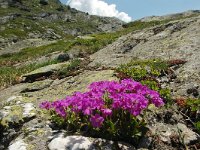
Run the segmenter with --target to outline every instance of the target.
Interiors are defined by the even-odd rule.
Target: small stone
[[[17,141],[8,147],[8,150],[27,150],[26,146],[27,148],[27,146],[26,142],[25,144],[23,140],[19,140]]]
[[[9,110],[0,110],[0,115],[1,117],[0,116],[1,119],[9,115]]]
[[[118,147],[119,145],[120,150],[136,150],[136,148],[131,145],[127,143],[122,142],[118,142]]]
[[[34,103],[27,103],[23,106],[24,108],[23,116],[26,117],[32,117],[36,115],[35,112],[35,108],[33,104]]]
[[[69,54],[65,53],[61,53],[63,54],[59,54],[57,60],[60,62],[68,61],[70,58]]]
[[[144,137],[140,140],[138,148],[148,148],[150,145],[152,141],[152,137]]]
[[[19,99],[23,98],[21,97],[23,96],[12,96],[10,97],[5,101],[10,102],[18,98]]]
[[[164,76],[161,78],[161,82],[164,83],[168,83],[169,81],[168,77]]]
[[[7,106],[3,107],[5,110],[10,110],[11,108],[11,106]]]
[[[164,131],[160,133],[160,138],[162,141],[167,143],[171,143],[171,141],[170,137],[172,134],[173,133],[169,130],[165,131]]]
[[[184,143],[187,145],[195,141],[196,141],[200,140],[200,136],[199,136],[194,132],[188,128],[187,127],[185,124],[179,123],[177,125],[178,130],[182,131],[181,132],[181,133],[180,137],[181,135],[184,139]]]
[[[189,88],[191,89],[187,89],[187,94],[191,94],[195,97],[199,96],[199,93],[197,88]]]

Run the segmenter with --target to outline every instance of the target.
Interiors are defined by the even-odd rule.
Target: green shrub
[[[199,113],[200,107],[200,99],[188,98],[184,98],[180,97],[182,98],[177,98],[176,101],[177,105],[178,105],[181,112],[185,114],[188,118],[191,118],[188,120],[192,121],[192,123],[196,129],[199,134],[200,132],[200,117]]]
[[[159,60],[134,60],[136,61],[132,61],[126,64],[120,65],[116,70],[117,74],[118,72],[118,77],[122,79],[125,78],[131,78],[137,81],[139,81],[144,85],[148,86],[149,88],[153,90],[158,91],[161,96],[165,101],[166,105],[167,106],[172,103],[171,94],[171,90],[166,88],[161,88],[161,86],[156,79],[156,78],[160,76],[168,69],[168,65],[167,62]]]
[[[53,61],[48,61],[43,63],[37,64],[35,63],[31,64],[21,67],[17,68],[12,66],[10,67],[4,66],[0,67],[0,88],[3,87],[7,87],[7,86],[15,84],[20,82],[21,79],[20,79],[22,75],[32,71],[41,67],[46,66],[48,65],[57,63],[57,61],[55,60],[51,60]]]
[[[166,62],[159,60],[134,60],[136,61],[132,61],[126,64],[124,64],[120,66],[116,69],[117,72],[121,72],[130,77],[134,79],[135,80],[140,81],[147,78],[155,77],[159,77],[163,72],[167,70],[168,66]]]
[[[200,99],[192,99],[190,98],[186,100],[186,104],[188,108],[189,107],[191,111],[195,112],[199,110],[200,110]]]
[[[186,100],[186,104],[185,106],[187,114],[194,122],[195,127],[198,133],[200,133],[200,118],[198,110],[199,112],[200,110],[200,99],[194,99],[190,98]]]

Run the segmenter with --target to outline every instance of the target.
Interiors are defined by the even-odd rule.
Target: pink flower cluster
[[[144,86],[140,83],[134,81],[130,79],[125,79],[120,82],[114,81],[107,81],[93,82],[89,87],[89,91],[84,93],[76,92],[71,96],[67,96],[65,99],[52,102],[45,101],[40,104],[40,107],[48,110],[53,109],[56,113],[62,117],[67,117],[69,111],[73,112],[76,114],[82,114],[88,116],[91,123],[93,127],[97,128],[101,127],[104,121],[108,117],[112,117],[113,111],[116,110],[121,110],[126,111],[135,116],[139,115],[142,111],[147,108],[149,104],[153,104],[157,107],[162,106],[164,103],[158,92],[151,90],[146,86]]]

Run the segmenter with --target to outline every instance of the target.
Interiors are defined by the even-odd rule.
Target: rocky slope
[[[15,49],[19,51],[20,48],[19,45],[21,45],[21,48],[33,46],[45,45],[49,43],[48,41],[62,39],[65,37],[82,35],[89,34],[97,32],[108,32],[116,30],[122,26],[123,22],[115,18],[110,18],[94,16],[89,15],[71,8],[68,6],[61,4],[59,0],[36,0],[29,2],[25,0],[0,0],[0,26],[1,24],[0,33],[0,55],[9,52],[15,52]],[[35,38],[40,40],[40,45],[34,42]],[[14,48],[17,44],[19,48]],[[12,47],[7,47],[11,45],[15,45]],[[8,51],[8,49],[12,49],[12,51]]]
[[[115,67],[123,63],[128,62],[133,59],[154,59],[159,58],[163,60],[180,59],[188,62],[182,67],[174,70],[178,77],[171,83],[170,82],[170,87],[174,90],[174,94],[177,95],[183,96],[187,95],[187,90],[191,88],[196,89],[198,93],[200,93],[200,87],[199,89],[200,81],[200,67],[199,69],[200,63],[200,27],[200,14],[196,17],[187,18],[177,21],[173,21],[163,25],[147,29],[140,31],[133,32],[125,36],[120,37],[117,41],[103,49],[94,54],[89,57],[93,60],[90,64],[90,66],[94,66],[97,64],[105,66]],[[200,96],[198,94],[195,96]]]
[[[90,138],[82,136],[67,136],[65,131],[56,129],[49,121],[46,115],[38,107],[39,103],[45,100],[50,100],[61,99],[75,91],[85,91],[87,86],[93,81],[110,80],[119,80],[116,76],[115,69],[118,65],[126,63],[132,60],[140,59],[142,60],[159,58],[163,60],[181,60],[187,62],[180,65],[175,64],[171,66],[174,77],[172,78],[166,74],[158,79],[162,86],[170,88],[172,92],[173,97],[185,96],[194,98],[200,98],[199,93],[200,77],[200,58],[200,15],[198,12],[194,15],[160,25],[132,32],[126,35],[121,37],[113,43],[95,53],[88,58],[78,58],[81,62],[80,67],[70,65],[73,60],[43,67],[27,74],[23,75],[21,83],[11,86],[0,91],[0,119],[1,123],[0,128],[0,149],[19,150],[43,150],[48,149],[53,150],[57,149],[61,150],[70,149],[116,149],[116,144],[112,141],[101,139]],[[190,120],[184,114],[180,112],[177,105],[174,105],[169,108],[165,108],[159,109],[151,108],[147,114],[147,125],[150,131],[149,135],[145,135],[140,141],[136,147],[120,141],[117,148],[134,150],[154,149],[160,150],[199,149],[200,143],[200,136],[186,120]],[[75,68],[68,72],[62,70],[66,68]],[[63,78],[63,72],[65,75]]]

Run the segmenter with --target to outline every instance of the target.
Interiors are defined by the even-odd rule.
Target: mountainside
[[[200,149],[200,55],[200,11],[192,11],[164,16],[156,17],[150,17],[125,24],[122,25],[120,21],[116,20],[115,27],[111,30],[110,26],[113,22],[113,18],[102,18],[95,16],[91,16],[62,5],[56,0],[33,1],[33,3],[23,0],[0,0],[2,14],[9,10],[11,14],[17,10],[21,15],[2,24],[3,32],[10,28],[7,27],[19,25],[14,21],[18,20],[20,24],[19,29],[23,21],[31,20],[36,24],[48,25],[40,31],[40,27],[25,30],[23,25],[23,34],[16,34],[13,30],[9,32],[22,39],[29,36],[34,31],[41,32],[41,36],[48,34],[48,28],[51,28],[56,35],[60,35],[61,40],[56,40],[41,46],[34,46],[30,45],[11,54],[2,53],[0,57],[0,149],[19,150],[61,150],[86,149],[143,150],[195,150]],[[147,87],[155,91],[146,95],[149,99],[152,93],[161,97],[165,103],[163,107],[156,108],[156,105],[150,104],[153,100],[147,101],[150,105],[138,116],[134,117],[134,123],[125,125],[122,131],[115,128],[131,120],[130,113],[124,113],[124,120],[120,120],[120,114],[123,114],[123,108],[116,109],[119,113],[116,122],[112,123],[113,118],[108,115],[107,126],[103,126],[103,131],[108,131],[112,136],[110,137],[100,129],[90,130],[91,127],[85,122],[80,122],[82,116],[86,115],[85,120],[89,120],[90,113],[96,113],[92,117],[102,115],[99,108],[91,111],[89,110],[83,113],[79,112],[80,106],[78,99],[74,99],[75,109],[63,110],[73,117],[66,119],[57,116],[53,109],[49,105],[44,106],[51,111],[45,111],[38,106],[45,100],[52,101],[59,100],[53,104],[63,108],[69,103],[59,103],[59,101],[78,91],[83,92],[88,91],[88,85],[93,82],[102,81],[116,81],[120,83],[127,78],[141,83],[145,86],[141,90],[137,83],[134,88],[132,88],[129,79],[126,86],[133,89],[124,91],[121,86],[113,84],[109,87],[114,91],[109,92],[107,89],[100,99],[105,99],[106,106],[102,110],[107,111],[104,115],[109,114],[108,106],[109,108],[116,97],[109,97],[112,93],[119,93],[122,91],[137,100],[133,102],[130,98],[130,104],[140,104],[142,100],[140,96],[135,98],[134,95],[138,94],[145,93]],[[98,88],[106,88],[99,83],[93,86],[95,92],[92,101],[87,94],[91,106],[93,101],[98,100],[99,93]],[[66,14],[72,17],[67,21],[57,24],[56,20],[60,17],[62,18]],[[76,33],[73,37],[67,37],[74,28],[80,28],[80,34]],[[125,139],[120,137],[133,125],[134,127]],[[75,94],[79,96],[80,102],[84,107],[88,101],[83,102],[80,92]],[[1,32],[3,39],[13,37],[13,35]],[[46,37],[35,37],[35,41],[38,45],[40,38],[49,39]],[[122,92],[119,99],[125,103],[127,97],[123,98]],[[88,28],[84,28],[84,23],[93,24]],[[44,17],[38,16],[44,13],[51,14]],[[140,132],[136,131],[141,127],[145,127]],[[88,20],[79,19],[79,17],[88,18]],[[100,25],[109,27],[102,29]],[[71,112],[77,112],[81,115],[74,114]],[[29,19],[35,16],[35,20]],[[138,108],[133,107],[136,112]],[[99,123],[99,118],[95,120]],[[29,25],[26,21],[25,26]],[[112,30],[112,32],[103,32]],[[2,45],[8,42],[4,41]],[[35,15],[31,14],[33,11]]]
[[[14,44],[22,40],[29,39],[40,39],[40,43],[43,38],[45,45],[45,41],[50,40],[56,40],[65,38],[65,37],[82,35],[95,33],[98,32],[105,32],[114,31],[118,29],[122,26],[123,22],[115,18],[100,17],[94,16],[89,15],[86,13],[81,12],[62,4],[59,0],[35,0],[31,1],[23,0],[0,0],[0,26],[1,24],[0,33],[0,49],[3,49],[10,45]],[[26,45],[30,45],[31,42],[27,41],[22,44]],[[34,43],[34,40],[31,41]]]
[[[180,13],[172,14],[161,16],[151,16],[145,17],[141,19],[140,20],[144,22],[154,21],[159,20],[159,21],[164,20],[168,20],[182,18],[187,18],[193,16],[195,16],[200,13],[200,10],[191,10],[184,12]]]

